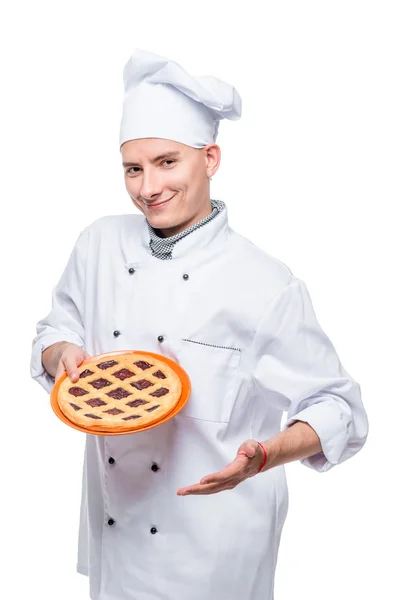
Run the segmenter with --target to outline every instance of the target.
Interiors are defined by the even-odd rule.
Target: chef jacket
[[[67,341],[83,346],[90,355],[119,350],[151,351],[170,358],[184,367],[192,382],[191,398],[181,412],[168,422],[145,432],[119,436],[86,435],[79,534],[78,572],[89,575],[91,600],[272,600],[274,576],[281,533],[287,512],[287,489],[284,466],[275,467],[248,479],[232,490],[204,496],[176,496],[177,488],[198,482],[203,476],[220,470],[236,456],[239,445],[247,439],[267,440],[280,432],[283,411],[288,414],[283,428],[297,420],[309,422],[321,440],[322,452],[300,461],[314,470],[325,471],[354,455],[364,445],[368,427],[358,385],[341,364],[334,348],[317,321],[306,286],[287,267],[229,227],[226,207],[204,226],[194,230],[175,244],[171,261],[152,256],[146,218],[136,214],[109,216],[95,221],[81,233],[53,295],[52,312],[39,322],[33,344],[31,374],[50,393],[54,380],[42,369],[41,351],[58,341]]]

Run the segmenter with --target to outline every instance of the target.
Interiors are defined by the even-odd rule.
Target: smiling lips
[[[150,209],[158,208],[163,206],[169,202],[172,198],[171,198],[156,204],[147,205],[146,203],[146,207]]]

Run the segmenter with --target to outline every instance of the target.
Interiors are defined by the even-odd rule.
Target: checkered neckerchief
[[[156,230],[147,222],[150,238],[149,244],[152,255],[162,260],[168,260],[172,259],[172,252],[175,244],[181,239],[195,230],[205,225],[221,212],[225,208],[225,204],[223,201],[211,199],[212,213],[207,216],[200,221],[181,232],[173,236],[165,238],[159,237]]]

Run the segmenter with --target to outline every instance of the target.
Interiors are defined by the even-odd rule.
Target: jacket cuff
[[[39,341],[34,340],[33,344],[30,368],[31,377],[35,380],[49,393],[50,393],[54,385],[54,378],[49,375],[45,370],[42,363],[42,352],[52,345],[58,342],[69,342],[84,347],[80,337],[72,334],[48,334]]]
[[[347,416],[342,410],[338,402],[331,398],[326,398],[306,408],[290,418],[283,427],[284,431],[295,421],[302,421],[307,423],[314,429],[320,440],[322,448],[322,452],[304,459],[301,459],[301,463],[317,471],[322,472],[327,471],[340,462],[341,457],[346,449],[348,444],[349,436],[347,425]]]

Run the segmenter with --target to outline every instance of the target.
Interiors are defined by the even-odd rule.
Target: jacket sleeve
[[[38,335],[33,339],[30,369],[32,378],[39,382],[47,392],[50,392],[54,384],[54,380],[44,369],[42,362],[42,352],[51,345],[61,341],[67,341],[83,347],[85,339],[83,311],[84,307],[84,285],[86,254],[88,232],[86,228],[80,235],[69,258],[67,265],[57,285],[52,291],[52,308],[49,314],[37,323],[36,330]]]
[[[284,429],[297,420],[307,422],[319,436],[323,452],[311,457],[301,460],[303,464],[318,471],[326,471],[357,453],[365,443],[368,432],[368,421],[362,402],[359,385],[342,366],[333,345],[318,323],[307,288],[301,280],[295,278],[278,294],[270,304],[258,327],[254,340],[255,363],[253,381],[262,399],[271,402],[275,407],[288,412]]]

